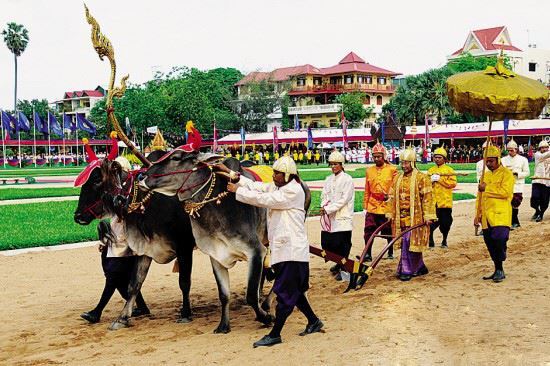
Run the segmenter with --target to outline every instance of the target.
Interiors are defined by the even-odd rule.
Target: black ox
[[[189,322],[192,316],[189,295],[191,283],[192,256],[195,243],[192,232],[189,217],[183,210],[181,202],[175,197],[170,197],[159,194],[152,194],[146,199],[147,194],[133,185],[132,176],[123,171],[119,163],[113,160],[104,159],[97,168],[93,169],[86,183],[82,186],[77,208],[74,214],[74,221],[81,225],[88,225],[95,219],[112,217],[116,214],[121,215],[124,204],[123,196],[126,191],[130,194],[130,199],[136,203],[143,202],[144,212],[141,208],[125,216],[127,235],[127,239],[129,246],[139,257],[131,277],[128,292],[129,298],[119,316],[109,327],[113,330],[128,326],[135,300],[147,275],[152,260],[158,263],[167,263],[177,258],[180,264],[179,279],[179,284],[182,294],[183,301],[178,322]],[[153,161],[165,153],[160,151],[150,154],[149,159]]]
[[[245,301],[255,310],[257,320],[265,324],[271,323],[273,317],[261,308],[269,310],[267,299],[262,308],[259,303],[263,265],[266,254],[267,234],[266,209],[251,206],[236,201],[235,195],[226,191],[227,177],[223,177],[214,171],[213,164],[221,159],[220,156],[195,152],[186,152],[181,149],[176,149],[152,165],[143,176],[140,185],[143,189],[150,190],[172,196],[177,195],[181,201],[185,201],[186,208],[191,214],[191,224],[197,245],[201,251],[209,255],[218,287],[219,297],[222,307],[221,321],[215,331],[225,333],[230,331],[229,311],[230,285],[228,269],[232,268],[237,261],[248,261],[248,281]],[[253,174],[242,168],[237,159],[229,158],[222,162],[232,170],[254,180]],[[308,187],[302,184],[306,194],[306,212],[309,205],[311,196]]]

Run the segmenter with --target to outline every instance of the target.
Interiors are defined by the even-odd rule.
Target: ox
[[[229,194],[226,190],[227,181],[223,179],[216,179],[217,175],[211,164],[220,160],[221,156],[188,151],[184,148],[177,148],[153,164],[142,177],[140,185],[143,189],[150,190],[171,196],[177,195],[185,204],[191,216],[191,225],[198,248],[209,256],[218,287],[219,298],[222,306],[221,320],[215,332],[226,333],[230,331],[229,310],[230,286],[228,269],[232,268],[237,261],[248,260],[248,272],[246,298],[247,304],[253,308],[256,314],[256,320],[268,325],[273,318],[261,308],[269,309],[268,305],[259,307],[259,297],[264,260],[266,253],[267,235],[266,210],[241,203],[236,200],[234,194]],[[249,178],[256,179],[249,171],[242,168],[237,159],[229,158],[222,163],[229,168]],[[302,184],[306,193],[306,212],[309,205],[311,196],[308,187]]]
[[[183,323],[191,321],[192,316],[189,295],[191,283],[192,255],[195,244],[188,215],[184,211],[177,198],[158,194],[152,194],[148,196],[134,185],[133,174],[124,172],[118,162],[112,160],[115,155],[99,161],[89,148],[88,153],[91,159],[85,182],[82,186],[77,209],[74,214],[74,221],[81,225],[88,225],[95,219],[111,217],[116,214],[121,215],[121,206],[124,206],[124,196],[129,195],[132,201],[141,202],[146,209],[143,213],[138,210],[125,216],[128,245],[139,256],[130,281],[128,292],[129,297],[120,315],[111,325],[109,329],[113,330],[128,326],[134,303],[148,272],[152,260],[158,263],[167,263],[177,258],[180,265],[179,282],[183,300],[178,321]],[[165,152],[158,151],[148,157],[153,161]]]

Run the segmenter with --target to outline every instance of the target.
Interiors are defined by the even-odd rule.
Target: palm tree
[[[14,100],[14,111],[16,111],[17,99],[17,59],[24,51],[29,41],[28,30],[22,25],[18,24],[14,22],[7,23],[7,28],[2,31],[2,35],[7,46],[10,51],[14,54],[15,68]]]

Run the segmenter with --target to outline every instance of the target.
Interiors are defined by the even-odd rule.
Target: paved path
[[[32,198],[26,199],[4,200],[0,200],[0,206],[11,205],[24,204],[44,202],[63,201],[75,201],[79,199],[79,196],[66,196],[62,197],[54,197]]]

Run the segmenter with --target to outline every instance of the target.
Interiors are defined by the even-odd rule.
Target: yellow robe
[[[428,171],[428,175],[438,174],[441,175],[440,180],[436,182],[432,182],[432,187],[435,204],[437,208],[452,208],[453,204],[453,199],[452,194],[453,188],[455,188],[457,184],[457,180],[456,176],[449,176],[455,173],[454,169],[445,164],[439,166],[435,166],[431,167]],[[445,174],[450,175],[445,177]]]
[[[415,226],[429,220],[436,220],[435,207],[432,195],[432,189],[430,180],[428,176],[415,169],[408,177],[401,173],[397,176],[391,189],[387,206],[386,217],[392,220],[392,232],[394,237],[400,235],[402,227],[406,227]],[[411,235],[409,251],[413,252],[424,252],[428,247],[430,227],[426,225],[414,230]],[[401,239],[395,243],[400,248]]]
[[[396,166],[386,163],[382,167],[378,167],[375,165],[370,167],[366,170],[364,198],[363,207],[368,213],[377,214],[386,214],[386,208],[385,195],[389,195],[394,180],[397,175],[397,171]]]
[[[493,171],[486,171],[484,178],[486,185],[485,191],[481,195],[481,199],[479,193],[476,203],[476,213],[481,200],[481,224],[483,229],[487,229],[490,224],[491,227],[498,226],[511,226],[512,210],[511,202],[513,195],[513,191],[515,180],[512,171],[501,165]]]

